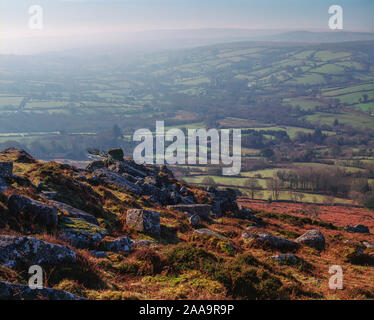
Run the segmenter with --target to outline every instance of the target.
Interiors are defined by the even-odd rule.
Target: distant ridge
[[[332,43],[342,42],[363,41],[374,40],[374,33],[354,32],[337,31],[321,32],[299,31],[292,31],[268,36],[262,38],[267,41],[290,42],[299,42]]]
[[[51,37],[40,38],[40,42],[35,42],[31,47],[26,39],[27,48],[22,55],[45,54],[59,54],[71,56],[75,56],[79,55],[84,56],[96,54],[111,54],[121,52],[127,53],[150,52],[156,52],[162,50],[167,50],[182,49],[241,42],[267,42],[292,43],[338,43],[362,41],[374,41],[374,33],[339,31],[329,31],[323,32],[301,31],[233,29],[232,29],[188,29],[184,30],[164,30],[133,32],[122,32],[106,33],[104,39],[102,34],[98,35],[81,36],[73,37],[71,39]],[[11,49],[7,51],[2,51],[0,55],[8,54],[14,54]],[[53,50],[50,49],[53,42]],[[23,51],[18,49],[14,51]]]

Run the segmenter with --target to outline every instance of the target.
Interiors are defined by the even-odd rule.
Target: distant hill
[[[363,41],[374,40],[374,33],[352,32],[337,31],[325,32],[294,31],[292,31],[264,37],[263,39],[267,41],[292,42],[325,42],[342,42]]]

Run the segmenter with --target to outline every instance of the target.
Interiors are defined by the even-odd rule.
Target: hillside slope
[[[13,163],[13,173],[0,179],[0,298],[47,299],[205,299],[355,299],[374,298],[374,268],[373,235],[369,233],[355,233],[359,228],[347,230],[330,222],[305,217],[297,210],[291,214],[251,209],[251,203],[237,202],[234,191],[192,187],[177,181],[166,167],[140,166],[129,160],[123,160],[122,150],[111,150],[106,158],[92,162],[85,170],[52,162],[39,162],[20,149],[8,149],[0,153],[0,161]],[[28,290],[28,268],[34,264],[43,266],[46,289],[33,291]],[[341,265],[344,273],[344,290],[329,290],[329,268],[333,265]]]

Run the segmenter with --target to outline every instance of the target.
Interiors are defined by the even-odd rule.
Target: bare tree
[[[274,177],[268,180],[267,183],[267,187],[272,193],[272,198],[277,201],[279,199],[282,183],[280,179],[276,176],[274,176]]]
[[[257,179],[253,177],[251,177],[244,182],[244,187],[248,189],[252,200],[254,199],[256,194],[260,194],[262,189],[262,188]]]

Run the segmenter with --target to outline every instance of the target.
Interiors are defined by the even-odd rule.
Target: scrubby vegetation
[[[202,220],[196,230],[189,224],[185,214],[154,203],[145,194],[139,197],[129,192],[120,191],[117,187],[92,179],[92,173],[69,166],[49,162],[27,161],[14,161],[17,177],[9,181],[7,191],[0,194],[1,234],[30,236],[54,244],[68,245],[76,252],[76,262],[44,266],[45,285],[60,290],[64,290],[88,299],[109,299],[113,300],[132,299],[326,299],[371,298],[374,294],[374,287],[368,279],[374,277],[374,252],[363,244],[372,241],[372,235],[351,233],[344,229],[343,217],[349,215],[373,228],[371,212],[347,207],[339,214],[325,211],[335,207],[319,207],[320,213],[317,217],[305,217],[306,205],[287,203],[259,203],[255,201],[242,201],[241,205],[253,210],[253,214],[262,223],[252,221],[251,217],[228,212],[221,217]],[[45,194],[56,191],[56,198],[79,208],[97,218],[99,225],[84,223],[79,219],[67,216],[66,212],[59,211],[59,226],[55,229],[46,229],[32,221],[26,222],[24,218],[10,215],[8,209],[8,197],[15,193],[50,203]],[[256,234],[266,233],[293,241],[310,229],[319,229],[326,238],[326,248],[321,251],[305,245],[294,247],[292,253],[298,257],[295,263],[279,263],[276,257],[284,251],[272,246],[254,246],[242,236],[245,232]],[[155,210],[160,213],[161,235],[153,235],[131,228],[126,222],[126,210],[132,208],[143,208]],[[93,246],[79,249],[70,242],[60,237],[61,227],[93,235],[107,229],[108,235]],[[26,268],[13,269],[0,265],[0,280],[27,285],[28,275]],[[150,242],[144,246],[134,246],[129,250],[122,252],[110,252],[108,245],[122,236],[129,236],[132,240]],[[328,286],[330,265],[342,265],[344,272],[344,290],[330,290]],[[186,186],[202,204],[206,198],[212,201],[205,189]],[[14,149],[12,153],[0,153],[0,160],[13,159],[20,152]],[[46,176],[43,187],[39,185],[39,178]],[[169,174],[162,178],[176,183]],[[211,231],[199,234],[194,231],[199,229]],[[334,213],[335,217],[331,222],[330,218]],[[67,186],[73,190],[67,191]]]

